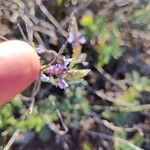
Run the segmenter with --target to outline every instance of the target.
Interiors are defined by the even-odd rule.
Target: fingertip
[[[11,41],[7,41],[0,44],[0,84],[1,82],[0,89],[0,104],[4,104],[5,103],[21,92],[29,86],[36,78],[39,74],[40,70],[40,61],[38,56],[34,48],[27,43],[22,41],[16,40],[9,40]]]

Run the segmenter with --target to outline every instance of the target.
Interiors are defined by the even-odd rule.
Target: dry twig
[[[125,145],[128,145],[130,147],[134,150],[144,150],[140,148],[134,144],[124,139],[117,137],[115,137],[101,133],[96,132],[92,131],[85,131],[84,129],[84,133],[93,137],[93,138],[102,139],[100,138],[113,141],[119,141],[117,142],[121,143]]]
[[[21,130],[16,130],[13,134],[12,136],[6,145],[3,150],[10,150],[11,147],[18,135],[19,135],[20,131]]]
[[[36,0],[36,2],[41,10],[45,15],[54,25],[58,30],[64,37],[67,37],[67,33],[56,20],[47,9],[41,2],[40,0]]]

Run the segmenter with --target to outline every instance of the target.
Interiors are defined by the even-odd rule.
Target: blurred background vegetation
[[[57,52],[66,40],[70,20],[70,16],[73,11],[77,19],[79,30],[86,39],[86,43],[82,45],[82,50],[81,57],[85,58],[80,64],[76,65],[77,68],[90,69],[92,70],[84,79],[80,78],[69,81],[69,86],[66,90],[62,90],[49,83],[42,82],[40,91],[35,98],[35,103],[32,114],[28,115],[29,107],[31,102],[26,100],[26,96],[30,96],[32,92],[32,85],[26,91],[14,98],[14,100],[0,107],[0,149],[25,150],[66,150],[70,149],[93,150],[98,150],[102,149],[111,150],[124,150],[141,149],[150,150],[150,144],[150,73],[150,5],[149,0],[54,0],[34,0],[30,1],[12,0],[0,0],[0,35],[10,39],[17,39],[24,40],[19,30],[18,25],[20,25],[27,38],[28,43],[36,45],[41,44],[46,48],[55,50]],[[68,43],[65,52],[65,56],[71,56],[72,48]],[[64,122],[61,121],[58,110],[61,114]],[[63,123],[67,126],[68,132],[62,132],[66,129]]]

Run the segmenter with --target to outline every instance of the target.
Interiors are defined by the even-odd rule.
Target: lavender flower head
[[[67,65],[71,62],[72,59],[68,59],[64,58],[63,61],[64,59],[64,63],[62,64],[55,64],[50,66],[48,70],[49,70],[49,73],[58,77],[63,75],[65,70],[67,69]]]
[[[79,42],[80,44],[84,44],[86,41],[85,37],[81,35],[81,34],[78,30],[76,33],[75,33],[70,32],[69,34],[68,41],[71,45],[72,43],[72,45],[74,49],[77,45],[78,47]]]
[[[51,65],[48,69],[48,70],[51,76],[52,75],[53,75],[57,77],[57,82],[56,86],[57,86],[62,89],[66,89],[64,88],[68,87],[68,85],[64,79],[63,80],[63,75],[64,75],[66,68],[67,70],[67,65],[69,64],[72,59],[68,59],[64,58],[64,63],[62,64],[57,64]]]
[[[63,75],[64,74],[64,70],[65,68],[63,64],[56,64],[51,66],[50,65],[49,69],[48,69],[50,74],[58,77]]]

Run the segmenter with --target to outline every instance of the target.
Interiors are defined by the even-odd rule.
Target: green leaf
[[[92,146],[89,142],[84,142],[82,145],[82,150],[89,150],[93,149]]]
[[[82,26],[89,26],[93,24],[93,18],[92,17],[88,15],[85,15],[81,18],[80,23]]]
[[[70,69],[72,70],[68,70],[66,73],[64,78],[67,80],[74,79],[82,78],[86,76],[90,71],[90,69]]]
[[[68,68],[70,69],[74,68],[77,63],[78,65],[78,61],[76,59],[72,59],[72,60],[69,65]]]
[[[49,140],[51,135],[51,133],[49,128],[46,124],[45,126],[43,126],[38,134],[39,138],[43,141],[45,142]]]
[[[119,100],[124,101],[131,102],[135,101],[138,95],[138,91],[133,87],[128,88],[127,90],[123,91],[121,95],[119,96],[118,97]]]

